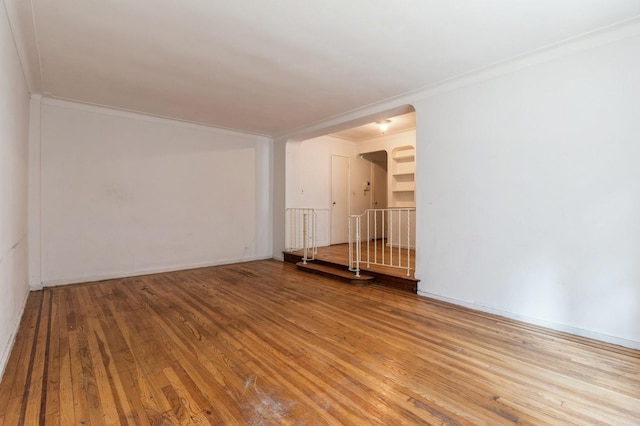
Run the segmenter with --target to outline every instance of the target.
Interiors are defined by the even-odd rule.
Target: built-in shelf
[[[394,182],[394,185],[392,189],[393,193],[394,192],[415,191],[415,184],[412,180],[412,182]]]
[[[410,162],[415,161],[415,155],[400,155],[393,158],[398,162]]]
[[[394,166],[395,166],[392,172],[393,175],[411,174],[415,173],[415,161],[407,162],[409,161],[404,161],[402,162],[394,162]]]
[[[392,204],[393,207],[415,207],[415,148],[412,146],[405,146],[394,149],[392,152],[391,182]]]

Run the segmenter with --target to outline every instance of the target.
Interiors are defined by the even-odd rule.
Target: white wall
[[[364,191],[366,182],[371,180],[371,162],[360,158],[356,153],[360,144],[327,135],[299,142],[288,142],[286,150],[286,165],[287,175],[286,179],[287,207],[313,208],[318,210],[318,246],[325,246],[330,244],[331,174],[331,155],[349,157],[349,181],[344,184],[349,186],[349,214],[360,214],[370,206],[370,191]]]
[[[323,136],[299,142],[287,142],[287,207],[327,208],[330,204],[331,162],[331,156],[336,155],[353,158],[355,154],[354,143],[341,139],[329,136]]]
[[[639,25],[637,20],[538,51],[403,96],[361,108],[302,129],[287,137],[296,138],[343,129],[345,123],[361,124],[374,121],[383,114],[413,105],[417,115],[417,205],[418,213],[416,275],[421,279],[420,294],[631,347],[640,348],[639,269],[638,173],[637,168],[639,129]],[[273,176],[281,178],[285,152],[275,152]],[[276,185],[274,202],[283,205],[283,185]],[[274,242],[274,249],[284,246],[282,238]],[[274,221],[274,230],[283,225]]]
[[[317,245],[322,246],[330,245],[330,227],[331,181],[331,156],[335,155],[354,158],[355,150],[353,142],[329,136],[323,136],[299,142],[287,142],[286,147],[286,208],[313,208],[318,210],[318,235]]]
[[[41,108],[41,278],[44,286],[271,257],[270,223],[270,140],[250,135],[68,102],[44,99]]]
[[[415,104],[418,120],[417,173],[418,250],[419,292],[460,303],[635,347],[640,347],[640,37],[636,36],[526,68],[503,76],[436,95]]]
[[[29,96],[4,8],[0,6],[0,378],[4,371],[16,333],[29,289],[27,281],[27,212]]]

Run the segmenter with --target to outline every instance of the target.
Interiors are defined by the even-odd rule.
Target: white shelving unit
[[[415,207],[415,173],[416,169],[415,162],[415,148],[412,146],[404,146],[393,149],[391,158],[392,160],[391,170],[392,174],[391,191],[392,195],[391,200],[392,207]]]

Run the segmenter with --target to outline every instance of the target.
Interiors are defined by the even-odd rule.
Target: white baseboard
[[[217,266],[236,263],[241,263],[253,261],[270,259],[272,256],[257,256],[248,258],[247,257],[223,259],[210,262],[176,265],[148,268],[126,271],[120,271],[101,274],[65,278],[43,281],[42,285],[45,287],[51,287],[65,285],[116,279],[138,276],[160,273],[170,272],[207,267]]]
[[[578,328],[563,324],[531,317],[468,302],[424,292],[419,290],[419,295],[475,310],[500,316],[507,318],[558,331],[617,345],[636,350],[640,350],[640,342],[617,337]]]
[[[14,321],[11,334],[9,339],[6,343],[4,350],[0,356],[0,379],[1,381],[5,370],[11,353],[14,346],[17,335],[24,312],[26,305],[27,300],[30,292],[26,292],[17,315]]]

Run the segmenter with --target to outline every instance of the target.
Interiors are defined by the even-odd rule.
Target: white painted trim
[[[44,75],[42,63],[42,57],[36,20],[35,10],[33,4],[34,0],[29,0],[30,11],[30,15],[31,23],[33,27],[34,44],[36,48],[37,58],[37,71],[38,73],[36,77],[33,77],[38,79],[37,83],[39,88],[44,91]]]
[[[31,292],[27,291],[24,297],[17,315],[12,328],[13,328],[9,339],[6,343],[4,352],[0,356],[0,380],[2,380],[3,375],[5,371],[9,358],[14,346],[26,305],[30,293]]]
[[[41,209],[41,173],[42,169],[41,158],[41,105],[42,97],[39,95],[32,95],[30,101],[29,132],[29,136],[28,207],[28,277],[29,285],[32,291],[38,290],[42,289],[41,276],[41,218],[42,214]]]
[[[28,25],[34,25],[32,5],[31,0],[13,1],[4,1],[4,8],[7,18],[14,45],[18,56],[21,69],[27,88],[30,93],[36,93],[40,91],[42,86],[42,71],[40,63],[39,47],[36,41],[35,46],[38,53],[37,57],[38,61],[34,71],[30,58],[28,45],[29,35],[33,35],[33,40],[36,39],[34,28],[25,28],[25,23],[21,16],[25,12],[24,8],[29,7],[28,14]]]
[[[286,147],[288,142],[282,139],[278,140],[272,140],[271,161],[270,165],[271,171],[271,194],[270,198],[271,218],[271,231],[272,248],[271,253],[274,258],[281,255],[282,251],[286,249],[286,189],[287,185],[286,172]]]
[[[449,303],[482,312],[487,313],[530,324],[591,339],[613,344],[633,349],[640,350],[640,342],[621,338],[574,327],[563,324],[518,314],[486,306],[451,298],[446,297],[418,290],[418,295]]]
[[[418,90],[414,93],[421,98],[430,97],[484,81],[556,59],[564,57],[628,38],[640,35],[640,18],[637,17],[556,43],[521,54],[516,56],[448,79],[433,85]]]
[[[273,246],[272,226],[273,206],[270,199],[273,192],[273,182],[271,170],[272,165],[273,147],[271,139],[261,138],[261,142],[256,144],[255,183],[256,192],[255,201],[256,245],[256,252],[266,254],[271,258]]]
[[[591,32],[521,54],[505,60],[449,78],[422,88],[382,100],[356,109],[332,116],[277,136],[277,138],[302,140],[328,133],[332,133],[372,121],[371,117],[379,117],[381,113],[387,111],[391,112],[434,96],[485,81],[559,58],[567,56],[632,37],[640,36],[640,16],[638,16]]]
[[[245,136],[250,135],[259,138],[265,138],[269,139],[271,136],[215,126],[211,124],[197,122],[171,117],[153,114],[129,109],[97,104],[61,97],[51,95],[42,98],[44,104],[73,109],[111,115],[120,117],[133,118],[150,122],[169,124],[194,129],[206,129],[220,134]]]
[[[240,257],[223,259],[212,262],[206,262],[180,265],[176,265],[153,268],[132,270],[133,271],[124,271],[94,275],[81,276],[77,277],[70,277],[45,281],[42,283],[44,287],[52,287],[71,284],[75,284],[93,282],[106,280],[126,278],[138,276],[177,271],[209,267],[238,263],[242,263],[254,261],[271,259],[270,255],[264,256]]]

